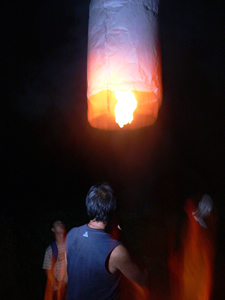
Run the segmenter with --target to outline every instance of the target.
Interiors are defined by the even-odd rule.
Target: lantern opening
[[[115,91],[103,90],[98,93],[91,96],[88,100],[88,120],[92,127],[107,130],[117,130],[121,129],[124,130],[135,129],[147,126],[153,124],[157,118],[158,114],[159,107],[161,103],[158,99],[155,93],[147,92],[143,92],[132,90],[132,92],[137,102],[137,106],[133,113],[133,120],[129,125],[129,122],[122,127],[116,122],[115,113],[115,107],[118,102],[115,95]]]
[[[121,128],[125,125],[129,123],[130,125],[133,120],[133,113],[137,107],[137,102],[134,95],[132,91],[115,91],[114,93],[117,100],[117,103],[115,107],[115,120],[116,122],[120,127]]]

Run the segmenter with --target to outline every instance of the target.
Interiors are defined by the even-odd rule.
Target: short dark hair
[[[86,197],[86,202],[87,212],[91,220],[101,221],[104,222],[108,221],[107,222],[111,219],[112,215],[116,208],[116,200],[113,194],[113,190],[112,189],[108,183],[101,183],[103,184],[94,185],[90,188]]]

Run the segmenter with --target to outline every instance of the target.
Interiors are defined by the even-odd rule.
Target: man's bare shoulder
[[[119,270],[121,272],[128,278],[136,283],[141,286],[145,286],[147,284],[147,280],[145,276],[141,271],[138,266],[131,258],[127,249],[121,244],[119,245],[113,249],[109,258],[109,265],[108,265],[110,273],[114,273]]]
[[[109,270],[111,273],[115,273],[117,270],[121,270],[121,268],[125,262],[126,263],[130,258],[129,259],[129,254],[126,248],[121,244],[117,246],[116,246],[112,251],[110,255],[109,262]]]
[[[116,247],[115,247],[111,253],[111,257],[117,261],[121,261],[122,260],[127,259],[129,258],[129,254],[126,248],[121,244]]]

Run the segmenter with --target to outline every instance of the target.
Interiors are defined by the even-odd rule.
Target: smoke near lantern
[[[159,0],[130,0],[125,2],[117,0],[92,0],[90,4],[89,11],[88,50],[88,63],[87,78],[88,86],[87,91],[88,113],[88,120],[91,126],[101,129],[110,130],[116,130],[120,128],[131,129],[139,128],[151,125],[156,121],[162,100],[161,63],[160,50],[158,36],[158,22],[157,20]],[[118,107],[120,107],[123,102],[123,113],[118,117]],[[125,95],[124,100],[121,99],[121,92]],[[133,106],[135,97],[136,107]],[[130,98],[126,97],[130,94]]]

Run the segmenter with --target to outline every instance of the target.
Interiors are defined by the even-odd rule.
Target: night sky
[[[223,247],[225,205],[224,200],[225,161],[224,116],[225,112],[224,97],[224,10],[222,6],[223,1],[180,0],[162,0],[159,9],[159,24],[162,56],[163,100],[156,123],[152,126],[134,131],[103,131],[91,128],[87,121],[86,86],[88,15],[89,0],[69,1],[22,1],[15,3],[5,2],[2,9],[4,25],[2,38],[4,53],[2,60],[3,92],[1,113],[2,135],[2,164],[3,184],[0,208],[0,216],[5,223],[23,221],[17,225],[19,230],[26,227],[26,237],[44,231],[43,227],[52,211],[62,211],[69,216],[70,226],[82,223],[86,219],[84,201],[88,188],[97,182],[108,181],[114,189],[119,203],[119,211],[122,219],[137,218],[147,216],[154,218],[170,214],[176,216],[181,215],[186,198],[201,191],[210,194],[216,206],[219,218],[219,246]],[[43,238],[39,237],[40,244],[44,245]]]

